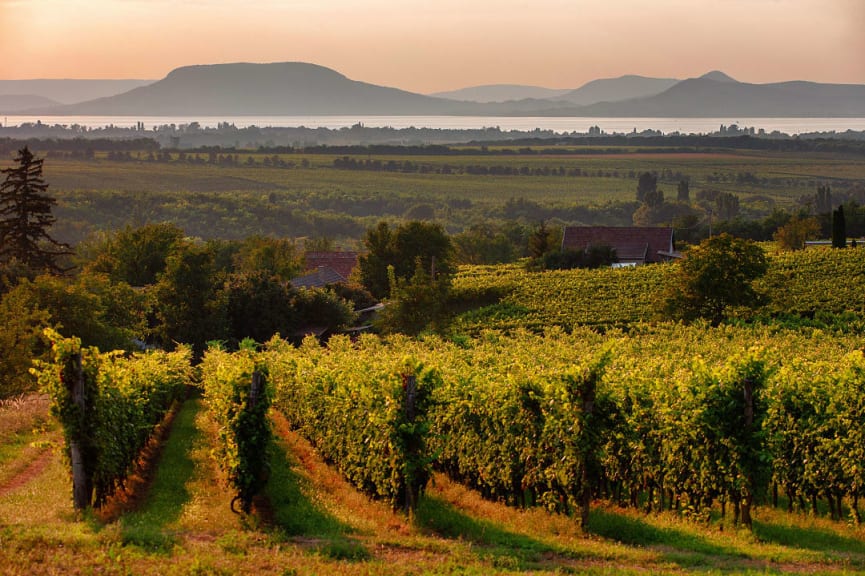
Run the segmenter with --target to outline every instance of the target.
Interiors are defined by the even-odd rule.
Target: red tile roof
[[[635,262],[659,262],[666,259],[659,252],[669,254],[673,252],[673,229],[666,227],[602,227],[580,226],[578,227],[565,227],[562,242],[562,250],[585,250],[592,246],[610,246],[615,248],[620,262],[630,261]]]
[[[352,272],[357,265],[358,259],[358,253],[351,251],[342,251],[340,252],[307,252],[305,255],[306,271],[314,271],[323,267],[328,268],[336,272],[345,279],[349,278]]]

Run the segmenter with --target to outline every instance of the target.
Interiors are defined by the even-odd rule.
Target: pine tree
[[[32,270],[59,273],[66,271],[55,262],[58,256],[70,254],[68,245],[59,242],[50,237],[47,231],[56,220],[51,213],[52,207],[56,204],[56,200],[46,194],[48,186],[44,181],[42,175],[43,160],[35,158],[25,145],[14,160],[19,166],[0,170],[5,177],[0,187],[0,262],[5,263],[16,261]]]

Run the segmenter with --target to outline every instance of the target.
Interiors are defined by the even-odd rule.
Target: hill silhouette
[[[0,95],[31,95],[49,99],[56,104],[71,104],[119,94],[140,86],[152,83],[154,80],[74,79],[31,79],[27,80],[0,80]],[[36,102],[29,107],[52,105],[50,102]]]
[[[680,80],[668,78],[654,78],[635,75],[626,75],[617,78],[599,79],[591,81],[577,89],[562,95],[557,99],[578,105],[588,105],[601,102],[613,102],[649,96],[660,93],[676,84]]]
[[[41,114],[90,115],[215,116],[248,115],[459,115],[631,117],[865,117],[865,85],[822,84],[798,81],[769,84],[740,83],[722,72],[714,71],[701,77],[682,80],[628,76],[593,81],[576,90],[552,99],[530,98],[500,102],[483,103],[449,100],[353,80],[333,70],[318,65],[298,62],[264,64],[243,63],[191,66],[176,69],[163,79],[118,95],[65,106],[44,107],[27,112]]]
[[[570,92],[570,89],[554,89],[536,86],[513,84],[493,84],[487,85],[473,86],[455,90],[430,94],[430,96],[455,100],[483,103],[492,102],[503,102],[525,100],[557,99]]]
[[[31,94],[9,94],[7,95],[0,95],[0,114],[13,114],[22,111],[38,107],[58,106],[59,102],[53,100],[42,96]]]
[[[684,80],[657,95],[619,102],[594,104],[583,108],[582,112],[589,116],[646,117],[851,117],[865,116],[865,85],[822,84],[798,81],[768,84],[753,84],[738,82],[728,77],[720,80],[717,74]]]
[[[55,113],[76,114],[207,115],[301,115],[324,114],[368,114],[375,115],[446,114],[472,111],[470,105],[352,80],[333,70],[318,65],[298,62],[264,64],[238,63],[181,67],[174,70],[161,80],[119,95],[54,109]]]

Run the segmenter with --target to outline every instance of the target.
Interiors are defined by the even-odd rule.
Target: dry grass
[[[41,394],[29,394],[8,399],[0,400],[0,446],[10,443],[13,437],[23,432],[28,432],[36,428],[46,425],[48,420],[48,410],[50,401],[47,395]]]

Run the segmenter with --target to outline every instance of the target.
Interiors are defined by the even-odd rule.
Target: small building
[[[564,228],[562,242],[562,250],[584,251],[592,247],[607,246],[614,248],[618,259],[618,266],[630,266],[668,261],[680,257],[680,253],[675,251],[674,244],[673,229],[669,227],[620,227],[598,226],[569,226]]]
[[[342,283],[347,283],[358,262],[358,252],[309,252],[305,253],[306,270],[304,275],[291,279],[291,284],[298,288],[322,288],[329,284]]]
[[[347,280],[358,265],[358,261],[359,253],[354,251],[331,251],[327,252],[307,252],[304,257],[306,263],[307,271],[313,271],[323,267],[329,268],[337,273]]]

